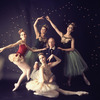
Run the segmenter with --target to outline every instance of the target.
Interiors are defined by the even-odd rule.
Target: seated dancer
[[[54,76],[52,72],[51,71],[52,68],[61,62],[61,59],[60,59],[56,56],[52,54],[51,55],[49,58],[50,59],[54,57],[56,60],[55,62],[48,63],[46,62],[46,58],[44,54],[42,53],[40,53],[38,54],[39,60],[41,64],[39,68],[39,74],[38,72],[39,76],[38,74],[36,78],[35,76],[35,79],[30,81],[26,83],[26,86],[27,90],[31,90],[35,92],[34,93],[35,95],[39,95],[47,97],[54,98],[59,96],[59,92],[65,95],[75,95],[82,96],[80,95],[88,94],[88,92],[82,91],[78,91],[76,92],[64,90],[58,87],[54,81]]]
[[[1,52],[6,49],[14,47],[18,45],[19,45],[19,49],[18,49],[17,53],[10,54],[8,58],[8,59],[16,65],[18,66],[18,67],[22,72],[22,73],[17,83],[14,84],[14,89],[11,91],[14,91],[18,88],[25,76],[27,76],[27,80],[31,79],[30,78],[30,68],[28,64],[27,66],[27,64],[24,60],[24,56],[28,49],[32,51],[33,52],[37,51],[32,49],[27,45],[26,44],[26,36],[27,38],[25,31],[22,29],[21,28],[18,32],[20,36],[21,40],[20,40],[15,43],[9,45],[2,48],[0,48],[0,52]]]

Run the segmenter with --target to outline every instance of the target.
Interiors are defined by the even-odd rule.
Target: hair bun
[[[71,26],[75,27],[75,23],[73,22],[68,25],[73,25]]]
[[[49,29],[48,25],[45,24],[41,27],[46,27],[44,28]]]
[[[26,32],[22,29],[21,28],[18,32],[20,35],[21,33],[22,32]]]

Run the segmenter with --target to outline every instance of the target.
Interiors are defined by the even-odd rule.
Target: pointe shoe
[[[39,95],[39,93],[38,92],[34,92],[35,95]]]
[[[91,85],[89,81],[86,79],[84,80],[85,82],[88,86]]]
[[[38,92],[35,92],[32,94],[36,95],[40,95],[41,97],[42,94]]]
[[[79,91],[76,93],[78,96],[87,95],[90,93],[84,91]]]
[[[91,85],[89,81],[86,83],[89,87]]]
[[[13,90],[11,91],[14,91],[20,86],[16,83],[13,85],[15,86]]]

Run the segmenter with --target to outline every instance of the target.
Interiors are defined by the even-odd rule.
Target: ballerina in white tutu
[[[35,77],[35,79],[28,82],[26,85],[27,90],[31,90],[35,92],[34,93],[35,95],[39,95],[47,97],[54,98],[59,96],[59,92],[65,95],[76,95],[80,96],[86,94],[88,94],[88,92],[82,91],[78,91],[76,92],[64,90],[59,88],[58,86],[54,81],[54,76],[52,72],[51,73],[51,68],[55,66],[61,62],[61,59],[60,59],[56,56],[52,54],[48,59],[49,61],[53,56],[56,60],[57,61],[50,63],[47,64],[46,62],[46,58],[44,54],[43,53],[39,53],[39,55],[38,55],[41,65],[41,67],[40,65],[38,72],[39,70],[37,77]]]

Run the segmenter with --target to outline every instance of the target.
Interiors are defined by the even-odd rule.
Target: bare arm
[[[51,25],[61,38],[63,34],[60,30],[59,32],[59,30],[56,26],[51,20],[48,15],[47,17],[46,15],[46,19],[50,22]]]
[[[15,43],[9,45],[2,48],[0,48],[0,52],[1,52],[6,49],[15,47],[16,46],[20,44],[21,44],[22,40],[20,40]]]
[[[37,49],[33,49],[28,46],[27,47],[28,49],[33,52],[38,52],[46,50],[48,48]]]
[[[35,33],[36,35],[36,39],[40,38],[39,37],[39,32],[36,25],[37,25],[38,21],[44,18],[42,17],[38,17],[40,18],[37,18],[33,26],[34,28]]]
[[[39,73],[39,82],[43,83],[44,81],[43,72],[43,68],[44,67],[40,66]]]
[[[74,38],[72,38],[71,44],[71,48],[65,49],[58,47],[58,49],[61,49],[63,51],[73,51],[75,49],[74,44],[75,40],[74,42]]]
[[[53,57],[57,60],[55,62],[51,62],[49,65],[50,67],[54,67],[55,66],[61,62],[61,59],[56,56],[52,54],[51,57]]]
[[[43,48],[41,49],[34,49],[31,51],[35,52],[38,52],[46,50],[48,48]]]
[[[33,52],[39,52],[47,49],[48,48],[37,49],[33,49],[31,48],[27,45],[26,45],[29,50]]]
[[[25,46],[31,51],[33,51],[32,47],[31,49],[28,45]]]

